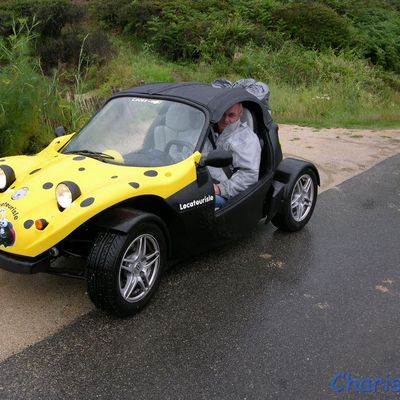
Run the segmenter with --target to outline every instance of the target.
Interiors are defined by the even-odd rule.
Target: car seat
[[[155,149],[166,152],[176,162],[183,160],[193,153],[194,149],[199,137],[204,121],[204,117],[202,113],[198,112],[191,107],[180,103],[174,103],[169,107],[165,117],[165,123],[154,128],[154,145]]]
[[[264,145],[264,140],[260,135],[260,131],[259,133],[257,129],[254,122],[253,116],[250,110],[244,107],[243,108],[243,112],[241,118],[241,122],[246,122],[249,128],[253,130],[257,135],[259,139],[261,150],[261,157],[259,173],[259,179],[266,173],[267,169],[267,161],[265,156]]]
[[[243,112],[241,116],[241,120],[242,122],[246,122],[248,127],[252,130],[254,131],[254,123],[252,114],[248,108],[243,107]]]

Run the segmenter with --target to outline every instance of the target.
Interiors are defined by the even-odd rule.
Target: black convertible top
[[[199,105],[208,110],[211,123],[219,121],[225,111],[233,105],[240,102],[244,104],[249,108],[262,113],[266,126],[269,126],[272,122],[267,106],[246,90],[241,88],[216,88],[208,84],[193,82],[183,82],[181,83],[156,83],[146,84],[128,89],[115,94],[113,97],[117,97],[129,95],[134,96],[141,96],[163,98],[191,103],[195,105]]]

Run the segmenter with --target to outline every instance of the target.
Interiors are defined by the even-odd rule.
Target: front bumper
[[[0,268],[11,272],[25,274],[31,274],[41,272],[46,272],[50,266],[50,262],[51,256],[48,254],[43,254],[36,257],[27,257],[19,256],[1,251],[0,252]]]

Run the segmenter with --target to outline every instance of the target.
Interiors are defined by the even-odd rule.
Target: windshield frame
[[[155,95],[136,93],[132,94],[122,93],[117,93],[110,97],[89,119],[71,138],[64,146],[57,151],[64,154],[69,154],[69,152],[65,152],[65,150],[73,139],[81,133],[103,109],[108,104],[114,100],[120,98],[140,98],[152,100],[171,101],[169,102],[178,103],[192,107],[203,113],[204,117],[205,117],[203,126],[200,132],[192,154],[199,151],[203,146],[204,141],[209,129],[210,121],[210,110],[201,104],[181,97],[166,95],[168,96],[160,95]],[[138,166],[121,163],[112,159],[103,159],[102,162],[128,167],[138,167]],[[100,161],[98,157],[94,159]]]

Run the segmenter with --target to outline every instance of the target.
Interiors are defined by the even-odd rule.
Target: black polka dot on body
[[[112,176],[111,179],[115,179],[119,177],[117,176]]]
[[[73,158],[73,160],[78,161],[84,160],[86,157],[84,156],[77,156]]]
[[[139,183],[135,182],[130,182],[129,185],[134,188],[136,189],[140,187]]]
[[[24,228],[27,229],[31,228],[34,223],[34,221],[32,220],[26,220],[24,223]]]
[[[36,169],[30,172],[30,175],[32,175],[41,170],[41,168],[37,168],[39,169]]]
[[[83,167],[79,168],[79,171],[84,171],[85,169],[86,168]]]
[[[42,185],[43,189],[51,189],[53,187],[53,183],[49,182],[46,183]]]
[[[80,204],[81,207],[87,207],[93,204],[95,200],[95,198],[91,197],[89,198],[88,198],[82,201]]]
[[[154,170],[149,170],[145,172],[144,171],[144,175],[150,177],[154,177],[158,175],[158,172]]]

